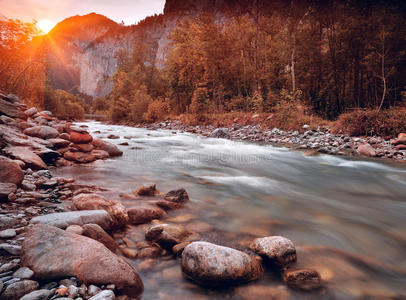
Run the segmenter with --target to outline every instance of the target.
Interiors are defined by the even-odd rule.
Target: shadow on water
[[[271,235],[282,235],[291,239],[298,247],[298,266],[315,268],[322,276],[325,288],[315,293],[300,293],[286,288],[278,277],[268,272],[258,281],[234,288],[220,289],[205,289],[184,278],[181,273],[179,261],[171,256],[142,260],[132,260],[142,277],[145,284],[144,299],[270,299],[369,299],[389,299],[406,297],[406,166],[372,160],[361,160],[324,155],[309,157],[298,151],[258,144],[205,138],[183,133],[162,130],[156,131],[120,126],[109,126],[94,122],[88,122],[89,130],[94,136],[104,138],[111,133],[121,137],[110,141],[116,144],[128,142],[129,146],[119,146],[124,152],[124,157],[96,162],[90,165],[70,167],[56,170],[57,175],[75,177],[79,182],[95,184],[112,189],[110,194],[118,198],[121,193],[130,193],[142,184],[154,182],[162,192],[181,187],[187,190],[191,199],[187,209],[168,213],[167,221],[181,224],[202,234],[203,239],[225,245],[231,242],[234,247],[244,250],[253,238]],[[120,241],[125,237],[138,241],[143,239],[146,226],[132,226],[115,237]],[[131,201],[124,201],[125,206],[131,206]]]

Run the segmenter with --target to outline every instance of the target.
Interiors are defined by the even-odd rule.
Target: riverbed
[[[88,126],[89,133],[98,138],[105,138],[112,134],[120,137],[109,141],[118,145],[127,142],[128,146],[119,146],[124,152],[123,157],[96,162],[88,165],[59,168],[54,171],[57,176],[72,176],[80,183],[92,184],[110,189],[109,195],[119,200],[119,194],[130,193],[143,184],[156,183],[158,190],[165,192],[179,188],[185,188],[191,198],[187,208],[169,213],[167,222],[180,223],[187,228],[201,233],[203,239],[243,249],[255,238],[271,235],[282,235],[292,240],[298,248],[298,266],[315,268],[321,274],[325,287],[320,291],[312,293],[301,293],[287,290],[277,275],[269,272],[260,280],[241,287],[218,290],[201,288],[182,276],[179,261],[171,257],[164,257],[152,260],[150,267],[139,271],[145,285],[144,299],[254,299],[274,292],[278,298],[305,299],[342,299],[406,297],[406,166],[377,160],[363,160],[340,156],[321,155],[307,156],[301,151],[261,144],[208,138],[169,130],[151,130],[122,126],[106,125],[92,121],[77,124]],[[116,238],[126,237],[135,241],[139,238],[139,228],[133,226],[118,234]],[[136,268],[143,260],[130,261]],[[125,206],[131,206],[131,200],[124,200]]]

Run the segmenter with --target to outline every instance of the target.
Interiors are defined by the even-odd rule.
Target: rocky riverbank
[[[314,155],[318,153],[338,155],[373,157],[394,160],[400,162],[406,162],[406,134],[400,132],[397,139],[385,139],[381,137],[353,137],[343,134],[333,134],[328,126],[316,127],[312,127],[305,124],[301,130],[289,131],[285,131],[274,128],[263,128],[259,122],[257,125],[242,125],[235,123],[225,128],[219,128],[209,125],[205,125],[191,126],[183,124],[179,120],[173,121],[169,120],[167,121],[158,123],[137,125],[125,124],[129,126],[142,127],[153,130],[162,129],[166,129],[192,133],[204,136],[226,138],[234,140],[243,140],[266,143],[289,147],[305,151],[306,155]]]

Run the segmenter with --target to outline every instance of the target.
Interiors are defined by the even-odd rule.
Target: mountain
[[[203,13],[210,12],[215,14],[218,22],[223,22],[227,19],[239,13],[246,13],[248,5],[253,2],[244,0],[237,1],[231,0],[167,0],[165,6],[163,15],[157,15],[147,18],[136,25],[130,26],[125,26],[118,24],[104,16],[93,13],[82,16],[75,16],[61,21],[48,35],[48,47],[47,63],[48,77],[53,88],[62,89],[75,93],[80,93],[95,97],[105,96],[111,92],[112,87],[111,77],[117,69],[117,60],[114,55],[122,49],[131,51],[137,43],[146,43],[154,56],[155,65],[163,67],[168,49],[168,35],[175,28],[178,21],[197,16]],[[272,2],[277,0],[262,0],[263,3]]]

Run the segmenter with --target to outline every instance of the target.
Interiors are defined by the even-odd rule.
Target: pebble
[[[27,267],[21,267],[21,268],[14,272],[13,275],[14,278],[27,279],[29,279],[33,277],[34,273],[32,270]]]
[[[89,299],[90,300],[113,300],[115,299],[115,295],[113,291],[109,290],[106,290],[102,291],[97,294]]]
[[[20,300],[45,300],[50,298],[54,292],[55,291],[44,289],[40,289],[42,290],[37,290],[23,296]]]

